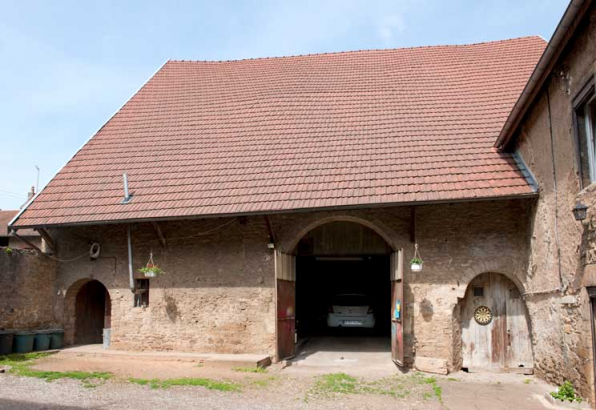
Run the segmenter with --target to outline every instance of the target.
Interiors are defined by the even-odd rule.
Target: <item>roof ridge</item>
[[[539,35],[529,35],[505,39],[463,44],[442,44],[404,47],[390,48],[365,49],[338,51],[329,52],[311,53],[280,56],[255,57],[239,59],[217,60],[201,60],[169,59],[166,63],[225,63],[251,61],[268,60],[289,59],[301,57],[322,56],[346,54],[351,54],[373,52],[386,51],[409,50],[427,49],[438,48],[460,48],[492,44],[512,42],[519,40],[538,39],[546,43],[547,41]]]

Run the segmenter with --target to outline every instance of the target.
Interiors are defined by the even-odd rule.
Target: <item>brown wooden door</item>
[[[109,300],[109,296],[106,289],[100,282],[93,280],[82,286],[77,295],[75,308],[76,320],[76,331],[75,344],[86,344],[101,343],[103,339],[103,331],[106,319],[106,311]]]
[[[404,367],[404,349],[403,326],[404,307],[403,288],[403,249],[391,254],[390,258],[392,302],[391,303],[391,337],[392,359],[400,367]]]
[[[277,354],[279,360],[290,358],[295,355],[295,284],[296,277],[295,270],[296,261],[295,256],[276,251],[275,256],[276,289],[277,293]]]
[[[462,326],[462,351],[463,367],[473,371],[506,371],[519,370],[530,371],[533,367],[531,344],[528,323],[528,316],[525,304],[515,284],[503,275],[492,273],[486,273],[477,277],[470,283],[463,301],[461,310]]]

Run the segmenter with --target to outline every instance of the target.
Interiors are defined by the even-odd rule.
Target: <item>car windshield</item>
[[[347,294],[343,295],[337,295],[333,300],[333,306],[365,306],[369,305],[369,300],[365,295],[353,294]]]

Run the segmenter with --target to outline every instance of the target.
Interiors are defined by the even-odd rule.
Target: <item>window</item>
[[[134,307],[147,307],[149,304],[149,279],[136,279],[136,290],[134,298]]]
[[[596,181],[596,140],[595,136],[596,118],[596,97],[594,93],[594,84],[592,78],[574,99],[574,106],[576,129],[576,139],[579,163],[579,171],[581,187],[584,188]]]
[[[484,295],[484,288],[481,286],[475,286],[473,289],[473,296],[476,297],[483,297]]]

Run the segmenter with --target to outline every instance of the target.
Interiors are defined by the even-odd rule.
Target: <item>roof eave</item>
[[[540,194],[532,187],[533,191],[529,193],[471,198],[451,199],[428,201],[420,201],[366,204],[339,206],[300,208],[284,210],[245,212],[222,214],[195,215],[149,218],[138,218],[119,220],[111,220],[55,224],[25,225],[11,228],[14,229],[40,229],[89,226],[110,225],[130,223],[141,223],[200,219],[251,216],[260,216],[280,214],[289,214],[310,212],[338,211],[371,208],[377,208],[410,206],[433,205],[453,203],[478,202],[489,201],[523,199],[535,198]]]
[[[567,8],[547,46],[525,87],[510,113],[495,143],[495,147],[500,150],[504,150],[512,140],[514,134],[533,101],[541,88],[568,42],[574,33],[577,26],[592,2],[592,0],[571,0]]]

